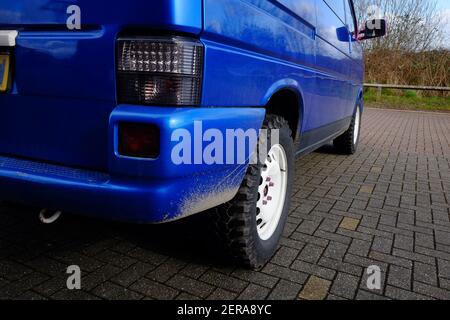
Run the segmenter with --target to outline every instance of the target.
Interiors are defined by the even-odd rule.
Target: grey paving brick
[[[129,287],[134,291],[150,297],[156,299],[160,299],[164,300],[173,299],[178,295],[179,291],[162,284],[158,283],[155,281],[145,278],[141,278]]]
[[[81,280],[83,289],[89,291],[100,284],[105,282],[120,272],[122,269],[112,265],[106,265],[102,267],[84,276],[83,277],[84,273],[82,273],[82,278]]]
[[[51,296],[51,299],[56,300],[73,300],[77,301],[86,300],[101,300],[101,298],[90,293],[82,290],[69,290],[65,288],[59,291]]]
[[[377,236],[383,238],[392,239],[393,237],[393,236],[392,232],[382,231],[387,227],[385,226],[380,226],[379,228],[375,229],[362,226],[361,225],[358,229],[359,232],[364,233],[370,235]]]
[[[68,265],[65,264],[53,259],[49,258],[45,256],[40,256],[40,257],[26,263],[28,267],[47,275],[52,276],[59,277],[57,276],[65,275]]]
[[[181,270],[180,273],[187,276],[191,278],[197,279],[206,272],[209,268],[208,266],[195,263],[190,263]]]
[[[329,241],[329,240],[301,233],[297,232],[294,232],[291,236],[290,238],[294,240],[300,241],[306,244],[311,243],[311,244],[315,244],[319,246],[325,247],[328,245]]]
[[[174,288],[179,290],[184,291],[195,296],[205,298],[211,294],[214,289],[214,287],[210,285],[191,278],[186,277],[182,275],[176,275],[166,282],[166,284]]]
[[[167,260],[168,258],[167,256],[148,250],[144,248],[137,247],[129,252],[128,253],[129,256],[133,258],[141,261],[144,262],[157,265],[161,264]]]
[[[383,214],[385,215],[381,215],[379,222],[379,224],[385,225],[393,227],[395,227],[397,222],[397,215],[389,215]]]
[[[417,261],[425,263],[432,265],[435,265],[435,259],[432,257],[427,256],[419,253],[412,252],[399,249],[394,249],[392,254],[395,256],[400,257],[414,261]]]
[[[333,282],[330,292],[331,293],[344,298],[350,299],[354,299],[360,281],[359,277],[354,276],[343,273],[338,273],[337,277]]]
[[[390,254],[392,249],[393,241],[392,239],[379,237],[380,236],[375,236],[372,246],[372,250],[380,252],[387,254]]]
[[[363,270],[363,268],[359,266],[349,263],[324,257],[322,257],[318,263],[320,266],[350,274],[357,276],[360,276]]]
[[[431,300],[433,299],[424,295],[420,294],[410,291],[390,286],[387,286],[386,291],[386,296],[393,299],[398,300]]]
[[[433,235],[424,234],[420,233],[416,233],[415,236],[415,244],[424,247],[434,249],[435,247],[435,243]]]
[[[298,232],[303,233],[309,235],[313,235],[317,228],[319,227],[320,223],[313,221],[306,220],[302,222],[297,229]]]
[[[167,260],[162,264],[158,266],[158,267],[146,274],[147,277],[153,280],[161,282],[165,282],[168,280],[186,266],[186,263],[179,261],[175,259],[170,259],[168,260]]]
[[[407,268],[400,267],[395,265],[391,265],[389,268],[388,277],[387,283],[390,285],[408,290],[411,290],[411,282],[412,270]]]
[[[113,300],[138,300],[144,296],[121,286],[115,284],[111,282],[106,282],[101,284],[92,291],[92,293],[104,299]]]
[[[450,291],[450,279],[446,279],[442,278],[440,280],[440,287],[442,288]]]
[[[344,257],[349,247],[350,246],[337,242],[332,242],[334,241],[330,242],[325,251],[324,254],[326,257],[338,260],[342,260]],[[318,258],[317,260],[309,261],[308,262],[318,262]]]
[[[318,277],[326,279],[331,280],[333,279],[336,273],[336,271],[334,270],[318,266],[318,265],[305,262],[304,261],[296,260],[292,265],[291,267],[292,269],[300,271],[307,274],[314,275]]]
[[[207,298],[210,300],[230,300],[237,299],[235,298],[239,295],[237,293],[233,292],[220,288],[216,288],[214,292]]]
[[[213,271],[209,271],[200,277],[200,280],[212,285],[231,291],[238,293],[242,292],[247,286],[248,282]]]
[[[417,252],[424,255],[450,261],[450,253],[445,252],[443,251],[435,250],[418,246],[415,248],[415,252]]]
[[[256,284],[267,288],[273,288],[277,283],[279,279],[278,277],[272,276],[264,273],[247,270],[239,269],[234,271],[231,275],[236,278]]]
[[[319,228],[321,230],[334,233],[337,229],[339,227],[340,221],[338,220],[328,219],[324,219],[320,225]]]
[[[374,293],[363,290],[358,290],[357,297],[356,295],[356,300],[367,301],[374,301],[385,300],[389,300],[389,298],[375,294]]]
[[[281,246],[275,255],[272,259],[271,262],[285,267],[289,267],[296,258],[298,255],[300,251],[292,248]]]
[[[39,300],[47,300],[49,299],[33,291],[27,291],[23,293],[15,298],[17,300],[28,300],[26,301],[32,300],[30,301]]]
[[[185,292],[181,292],[176,298],[176,300],[193,301],[195,301],[202,300],[202,299],[196,296],[189,294]]]
[[[33,270],[27,267],[12,261],[4,260],[0,260],[0,277],[13,281],[21,278],[33,272]]]
[[[269,289],[259,286],[255,284],[251,284],[239,295],[238,299],[241,300],[265,300],[269,293]]]
[[[74,265],[78,265],[83,272],[91,272],[95,270],[105,264],[101,261],[102,259],[99,260],[77,252],[66,252],[62,254],[54,255],[53,257],[67,266]],[[107,255],[107,251],[104,251],[104,254]],[[113,255],[117,255],[116,254],[112,252]],[[124,259],[128,259],[127,257]],[[120,263],[120,259],[119,260]]]
[[[308,262],[312,263],[316,263],[320,258],[324,250],[324,248],[313,244],[307,244],[303,249],[298,256],[298,259]]]
[[[95,256],[99,259],[105,262],[110,263],[114,265],[122,268],[126,268],[137,262],[136,260],[127,256],[123,254],[118,253],[111,250],[106,250]]]
[[[421,282],[432,285],[437,286],[437,276],[436,267],[429,264],[425,264],[420,262],[415,262],[414,265],[414,280],[420,282]]]
[[[321,238],[326,239],[330,241],[340,242],[340,243],[348,245],[350,244],[352,239],[349,237],[344,236],[336,234],[337,233],[332,233],[320,230],[318,230],[314,235]]]
[[[269,296],[268,299],[273,300],[295,300],[298,296],[298,295],[302,288],[302,285],[281,279],[279,282],[272,291]]]
[[[37,272],[33,272],[13,282],[9,285],[5,287],[0,290],[0,299],[11,299],[16,297],[31,289],[35,286],[43,282],[48,279],[48,276]]]
[[[371,242],[357,239],[353,239],[351,244],[348,250],[348,253],[365,257],[367,256],[370,250],[371,246]]]
[[[34,291],[39,294],[46,297],[49,297],[61,290],[66,288],[67,286],[66,281],[67,283],[67,279],[63,274],[62,276],[56,277],[52,277],[45,281],[33,287],[33,291]]]
[[[141,262],[137,262],[137,263],[124,270],[118,274],[113,276],[110,280],[114,282],[125,287],[127,287],[142,277],[143,277],[156,267],[156,266]]]
[[[293,249],[302,250],[306,244],[304,242],[295,240],[288,238],[282,238],[280,242],[280,245],[283,246],[288,247]]]
[[[402,258],[374,251],[372,251],[369,256],[370,258],[383,262],[390,264],[392,264],[412,269],[412,261],[407,259]]]
[[[414,282],[413,286],[414,288],[414,292],[428,296],[429,296],[436,299],[443,300],[449,300],[450,298],[450,291],[445,289],[440,288],[426,284],[418,282]]]
[[[414,238],[405,236],[404,235],[396,234],[395,236],[394,247],[408,251],[413,251],[414,249]]]
[[[450,279],[450,261],[446,260],[438,259],[438,271],[439,277],[447,278]]]
[[[308,276],[306,273],[301,272],[288,268],[286,268],[269,263],[261,271],[270,275],[278,277],[282,279],[288,280],[296,283],[303,284],[305,283]]]

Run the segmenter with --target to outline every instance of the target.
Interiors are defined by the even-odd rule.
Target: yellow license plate
[[[4,92],[8,89],[8,85],[10,68],[10,59],[9,55],[4,55],[0,54],[0,92]]]

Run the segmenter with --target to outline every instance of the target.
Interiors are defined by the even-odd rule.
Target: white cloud
[[[448,48],[450,48],[450,9],[446,9],[440,14],[441,26],[441,31],[443,32],[444,38],[444,45]]]

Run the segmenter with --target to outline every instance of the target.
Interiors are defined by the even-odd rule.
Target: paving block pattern
[[[440,114],[367,109],[364,115],[362,137],[359,152],[353,156],[337,155],[331,145],[298,160],[292,207],[280,248],[271,261],[258,272],[242,269],[224,256],[208,225],[207,214],[170,224],[154,226],[137,226],[66,215],[54,225],[41,225],[37,220],[37,209],[5,203],[0,204],[0,299],[281,299],[359,299],[363,300],[394,299],[450,299],[450,115]],[[69,265],[78,265],[82,271],[81,290],[67,290],[67,269]],[[371,266],[377,266],[380,271],[379,288],[368,288],[367,283],[371,276],[366,269]]]

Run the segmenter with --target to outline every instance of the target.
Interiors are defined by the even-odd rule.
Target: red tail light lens
[[[120,155],[124,156],[141,158],[154,159],[158,157],[160,153],[160,132],[158,127],[152,124],[134,123],[123,122],[119,124],[118,133],[118,151]]]
[[[197,40],[188,38],[174,36],[175,37],[141,37],[119,38],[118,43],[118,66],[117,83],[119,103],[125,103],[147,105],[154,105],[195,106],[200,104],[202,70],[204,51],[203,44]]]

